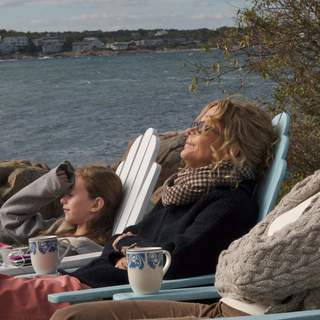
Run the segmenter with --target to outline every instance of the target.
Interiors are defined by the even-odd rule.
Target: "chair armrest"
[[[285,313],[272,314],[262,315],[249,316],[233,317],[223,317],[218,319],[225,320],[316,320],[320,319],[320,310],[310,310],[308,311],[291,312]]]
[[[131,289],[129,285],[121,285],[117,286],[104,287],[100,288],[88,289],[67,292],[52,294],[48,294],[48,301],[52,303],[60,303],[65,302],[76,303],[94,301],[104,299],[108,299],[112,298],[113,294],[123,292],[127,292]]]
[[[131,292],[123,293],[118,293],[113,295],[113,300],[177,300],[181,301],[211,299],[216,299],[220,298],[219,294],[214,286],[210,286],[206,287],[202,287],[188,288],[178,289],[160,290],[158,293],[145,295],[137,294]]]
[[[121,285],[117,286],[113,286],[100,288],[80,290],[78,291],[66,292],[48,295],[48,301],[52,303],[58,303],[65,302],[76,303],[92,301],[103,299],[111,298],[115,294],[125,292],[130,292],[131,290],[130,285]],[[162,284],[162,289],[182,288],[186,287],[206,285],[213,285],[214,281],[214,275],[206,275],[195,277],[185,278],[170,280],[164,280]]]

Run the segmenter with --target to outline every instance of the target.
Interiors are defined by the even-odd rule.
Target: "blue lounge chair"
[[[288,114],[283,112],[274,117],[272,122],[279,138],[276,146],[275,147],[275,155],[272,164],[257,189],[257,198],[259,206],[259,219],[261,219],[273,208],[282,182],[285,176],[287,166],[285,160],[287,155],[289,139],[288,138],[288,130],[290,120]],[[53,303],[67,302],[78,303],[88,301],[93,301],[100,299],[110,298],[115,294],[119,293],[130,292],[131,290],[129,285],[120,285],[118,286],[108,287],[55,294],[48,295],[48,300]],[[211,274],[202,276],[183,279],[171,280],[165,280],[162,284],[162,289],[166,289],[173,293],[172,288],[180,288],[204,285],[210,285],[213,289],[214,275]],[[134,293],[128,293],[128,298],[133,297]],[[144,297],[149,297],[145,295]]]
[[[147,300],[168,300],[191,301],[213,299],[219,299],[219,295],[217,291],[212,285],[208,287],[200,287],[179,289],[169,290],[161,290],[159,293],[151,295],[147,295]],[[224,316],[218,319],[225,320],[292,320],[320,320],[320,310],[307,310],[309,311],[304,311],[281,313],[276,314],[256,315],[251,316],[231,317],[225,318]],[[118,293],[113,296],[113,300],[146,300],[146,295],[134,295],[130,293]]]

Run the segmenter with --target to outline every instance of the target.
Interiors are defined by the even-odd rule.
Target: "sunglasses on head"
[[[215,132],[217,134],[219,134],[220,133],[218,129],[216,128],[214,128],[207,123],[209,122],[203,121],[193,121],[191,127],[191,128],[196,130],[198,134],[200,134],[204,132],[208,132],[209,130]]]

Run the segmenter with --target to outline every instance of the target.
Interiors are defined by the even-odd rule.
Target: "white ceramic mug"
[[[148,294],[157,292],[160,289],[163,277],[167,271],[171,263],[171,256],[168,251],[164,250],[160,247],[146,247],[142,248],[136,248],[128,249],[126,253],[128,269],[127,268],[128,274],[129,282],[133,291],[139,294]],[[166,260],[165,266],[163,264],[165,254]]]
[[[57,236],[37,236],[39,237],[29,238],[29,247],[31,258],[31,262],[34,270],[36,274],[49,274],[56,273],[58,266],[62,259],[68,252],[71,246],[69,239],[58,239]],[[67,242],[67,248],[62,255],[59,254],[59,247],[58,245],[59,241]]]

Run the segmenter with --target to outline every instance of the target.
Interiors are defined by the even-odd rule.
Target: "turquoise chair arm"
[[[122,293],[118,293],[113,295],[113,300],[177,300],[181,301],[211,299],[219,299],[220,297],[215,287],[211,285],[211,286],[206,287],[186,288],[180,289],[160,290],[158,293],[145,295],[137,294],[132,292]]]
[[[144,295],[140,295],[132,293],[119,293],[114,295],[113,298],[115,300],[168,300],[191,301],[207,299],[219,299],[220,297],[215,287],[211,286],[209,287],[185,288],[181,289],[161,290],[157,294]],[[320,310],[308,310],[310,311],[291,312],[278,314],[258,315],[252,316],[230,317],[223,317],[218,319],[225,320],[316,320],[320,320]]]
[[[64,302],[77,303],[84,302],[93,301],[101,299],[111,299],[114,294],[125,292],[130,292],[131,290],[130,285],[121,285],[117,286],[106,287],[93,289],[88,289],[70,292],[66,292],[48,295],[48,301],[52,303],[59,303]],[[213,286],[214,282],[214,274],[202,276],[178,279],[170,280],[164,280],[162,284],[162,289],[182,288],[187,287],[207,285]]]
[[[290,312],[286,313],[276,314],[260,315],[252,316],[230,317],[223,317],[218,319],[223,320],[319,320],[320,318],[320,310],[310,310],[308,311]]]

